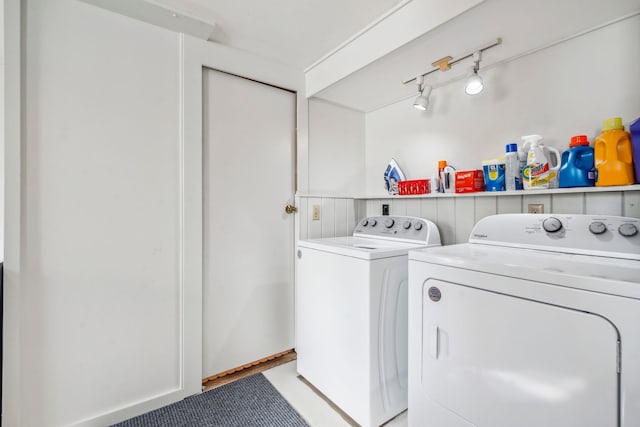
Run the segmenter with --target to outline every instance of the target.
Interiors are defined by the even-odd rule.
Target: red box
[[[484,191],[484,175],[483,170],[469,170],[467,171],[457,171],[455,179],[455,189],[456,193],[466,193]]]
[[[422,179],[420,180],[410,180],[402,181],[398,182],[398,195],[410,195],[425,194],[429,193],[429,179]]]

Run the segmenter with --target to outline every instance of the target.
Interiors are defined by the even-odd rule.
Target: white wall
[[[180,275],[177,142],[179,127],[178,35],[83,3],[67,0],[36,0],[26,3],[26,52],[25,89],[23,197],[22,356],[22,387],[27,396],[22,403],[22,426],[68,425],[145,400],[152,396],[180,390]]]
[[[636,46],[640,36],[640,15],[527,56],[480,72],[485,81],[485,91],[473,98],[464,93],[462,80],[433,90],[428,111],[420,112],[412,108],[413,97],[373,112],[366,115],[366,195],[384,194],[381,177],[390,158],[395,158],[409,179],[428,178],[436,171],[438,160],[444,159],[461,170],[481,168],[481,160],[502,156],[506,142],[519,142],[522,135],[537,133],[544,136],[544,143],[562,150],[568,147],[570,136],[585,133],[592,139],[599,133],[603,118],[621,116],[626,125],[640,116],[640,81],[637,77],[637,71],[640,67],[640,49]]]
[[[364,113],[353,110],[316,99],[309,99],[309,164],[308,168],[309,184],[309,193],[326,194],[358,194],[364,191],[363,178],[365,171],[364,165],[365,137],[365,117]]]
[[[8,119],[7,136],[7,243],[5,271],[5,338],[3,424],[14,426],[107,425],[200,391],[201,370],[202,162],[202,66],[212,67],[301,92],[305,83],[303,73],[261,58],[184,36],[74,0],[8,0],[11,5],[12,64],[7,89],[12,101],[4,113]],[[300,162],[306,172],[306,102],[298,102]],[[20,76],[19,45],[20,25],[22,21],[24,67]]]
[[[358,220],[366,216],[366,206],[358,210],[359,206],[353,198],[347,197],[315,196],[306,196],[300,195],[296,197],[296,205],[298,208],[298,212],[297,216],[299,228],[299,239],[308,239],[334,237],[351,235]],[[320,210],[320,220],[314,220],[312,215],[314,206],[319,206]]]

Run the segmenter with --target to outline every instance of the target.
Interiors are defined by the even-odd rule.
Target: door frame
[[[22,2],[18,0],[2,0],[0,6],[4,8],[4,22],[2,40],[4,47],[4,73],[2,82],[4,86],[4,108],[2,112],[4,121],[3,147],[4,151],[4,176],[5,182],[4,207],[4,236],[3,307],[2,356],[3,381],[1,385],[2,397],[2,413],[1,420],[18,425],[21,421],[23,396],[25,392],[22,383],[22,289],[21,283],[22,249],[23,178],[22,173],[23,162],[22,143],[24,135],[23,125],[24,103],[22,96],[24,92],[23,65],[23,41]]]
[[[204,68],[212,69],[296,93],[295,169],[294,173],[295,191],[306,191],[308,187],[308,103],[305,96],[305,80],[303,71],[299,70],[217,44],[200,40],[181,33],[180,38],[181,69],[180,74],[180,136],[179,151],[181,199],[180,204],[181,219],[182,289],[182,388],[185,396],[201,393],[202,367],[202,315],[203,267],[202,234],[203,230],[202,205],[203,190],[202,186],[203,104],[202,81]],[[294,216],[294,240],[299,236],[298,222]]]

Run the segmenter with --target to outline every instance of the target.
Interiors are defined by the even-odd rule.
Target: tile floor
[[[295,360],[262,372],[266,377],[284,397],[299,413],[307,422],[312,427],[347,427],[355,425],[350,422],[345,418],[310,387],[298,377],[296,370],[296,362]],[[405,411],[384,425],[387,427],[405,427],[408,425],[407,420],[407,412]]]

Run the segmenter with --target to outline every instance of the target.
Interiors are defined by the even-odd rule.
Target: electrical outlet
[[[312,212],[312,220],[320,220],[320,205],[313,205]]]
[[[528,213],[535,214],[540,214],[544,213],[544,204],[528,204]]]
[[[382,215],[384,216],[388,216],[389,214],[389,204],[382,204]]]

